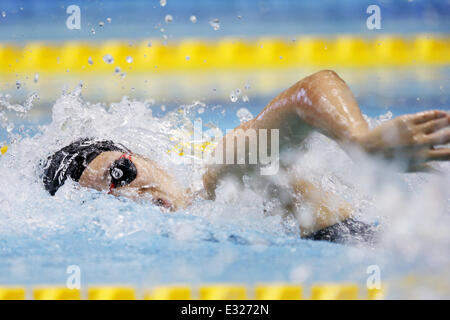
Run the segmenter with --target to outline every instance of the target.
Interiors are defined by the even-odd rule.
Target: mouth
[[[155,205],[167,209],[172,210],[174,209],[174,205],[169,201],[165,198],[160,196],[163,192],[162,192],[158,189],[157,189],[155,185],[150,185],[139,188],[139,193],[142,195],[150,195],[151,202]]]
[[[163,198],[158,198],[154,200],[153,199],[153,203],[158,206],[162,207],[166,209],[172,209],[173,207],[171,203],[167,200]]]

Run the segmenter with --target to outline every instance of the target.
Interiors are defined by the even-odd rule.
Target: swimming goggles
[[[110,192],[115,188],[124,186],[132,182],[136,178],[137,174],[137,170],[135,166],[132,161],[132,153],[124,153],[119,159],[115,160],[113,164],[111,165],[109,173],[111,178]]]

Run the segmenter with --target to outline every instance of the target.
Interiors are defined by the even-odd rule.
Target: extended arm
[[[332,71],[325,70],[314,74],[299,81],[276,97],[253,119],[240,125],[232,132],[227,134],[217,146],[215,153],[218,149],[225,155],[228,148],[236,148],[237,144],[227,145],[226,142],[230,135],[234,135],[237,139],[250,129],[257,131],[261,129],[279,129],[279,142],[280,152],[285,148],[300,145],[303,141],[313,130],[317,130],[336,140],[347,141],[354,141],[368,131],[368,127],[348,86]],[[210,198],[215,199],[214,191],[217,185],[217,181],[225,174],[243,175],[249,167],[233,164],[215,164],[208,166],[203,178],[204,187]],[[268,141],[269,153],[271,145]],[[246,151],[248,156],[248,147]]]
[[[236,144],[227,146],[225,142],[230,134],[237,136],[244,134],[249,129],[279,129],[280,151],[287,147],[301,144],[311,131],[316,130],[328,136],[337,142],[344,148],[349,145],[358,146],[372,154],[379,154],[387,158],[399,156],[415,165],[431,160],[450,160],[450,148],[435,149],[435,145],[450,143],[450,115],[443,111],[434,110],[399,117],[384,123],[374,130],[370,130],[349,87],[334,71],[324,70],[304,78],[274,98],[254,119],[242,124],[222,139],[216,148],[226,153],[227,148],[236,148]],[[210,198],[214,199],[217,182],[222,176],[229,173],[239,175],[246,174],[248,166],[229,164],[215,164],[208,166],[203,178],[204,187]],[[248,157],[248,147],[246,151]]]

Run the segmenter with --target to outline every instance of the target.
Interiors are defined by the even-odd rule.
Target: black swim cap
[[[56,152],[48,158],[44,166],[43,183],[47,191],[53,196],[64,183],[67,178],[68,177],[77,182],[78,182],[85,168],[99,155],[104,152],[111,151],[117,151],[125,153],[130,153],[131,151],[122,145],[109,140],[97,141],[90,138],[84,138],[76,141]]]

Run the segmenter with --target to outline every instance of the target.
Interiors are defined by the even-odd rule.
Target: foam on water
[[[439,276],[448,284],[450,265],[450,236],[447,229],[450,224],[450,167],[448,163],[432,164],[442,172],[437,175],[420,173],[398,174],[397,167],[360,154],[352,159],[333,142],[320,134],[313,134],[300,151],[282,156],[294,165],[298,174],[308,177],[327,190],[339,194],[355,208],[361,220],[382,222],[387,227],[381,242],[376,248],[353,246],[347,247],[330,243],[301,240],[298,235],[298,221],[293,218],[283,218],[277,214],[265,214],[264,209],[271,205],[249,188],[237,189],[231,182],[220,185],[216,202],[198,200],[188,209],[169,214],[146,202],[137,202],[82,188],[68,180],[53,198],[47,194],[40,181],[40,160],[78,138],[88,136],[121,142],[135,152],[153,159],[180,180],[184,186],[199,189],[202,165],[186,163],[168,153],[176,143],[173,139],[181,129],[189,131],[191,122],[209,107],[199,103],[182,107],[159,118],[152,114],[153,103],[146,101],[131,101],[126,98],[109,106],[84,102],[78,89],[71,93],[63,94],[53,106],[51,124],[39,127],[38,133],[32,136],[15,136],[7,153],[0,160],[0,282],[32,283],[64,281],[65,265],[82,264],[89,282],[106,281],[143,283],[213,281],[266,281],[273,280],[296,281],[365,280],[365,267],[376,263],[393,279],[409,273]],[[378,119],[367,119],[372,126],[391,117],[390,113]]]
[[[41,168],[39,164],[41,159],[45,159],[48,155],[78,138],[87,136],[111,140],[122,143],[137,153],[153,159],[181,181],[185,187],[194,187],[199,184],[200,171],[192,165],[186,164],[179,156],[179,161],[168,153],[175,144],[171,138],[181,128],[188,126],[188,118],[192,112],[192,106],[186,106],[183,112],[171,112],[161,119],[152,116],[151,104],[144,102],[123,100],[108,107],[101,104],[90,104],[83,101],[78,91],[63,95],[54,105],[51,125],[41,127],[41,132],[31,137],[23,137],[9,147],[8,153],[1,158],[0,173],[2,177],[0,184],[2,204],[0,230],[1,235],[31,235],[55,232],[68,232],[97,226],[103,235],[115,239],[143,230],[157,234],[177,230],[183,233],[177,222],[185,219],[194,221],[193,217],[210,218],[225,217],[234,203],[215,205],[207,201],[197,203],[186,212],[170,215],[161,213],[159,209],[148,203],[135,203],[83,188],[69,181],[59,190],[55,197],[50,197],[43,188],[40,180]],[[254,209],[249,211],[261,212],[254,201],[245,206]],[[185,239],[189,232],[178,236]],[[240,219],[242,214],[228,220]],[[259,231],[268,231],[273,228],[268,228]],[[214,215],[205,214],[214,211]],[[173,223],[172,217],[178,217]],[[224,229],[220,227],[217,231]]]

